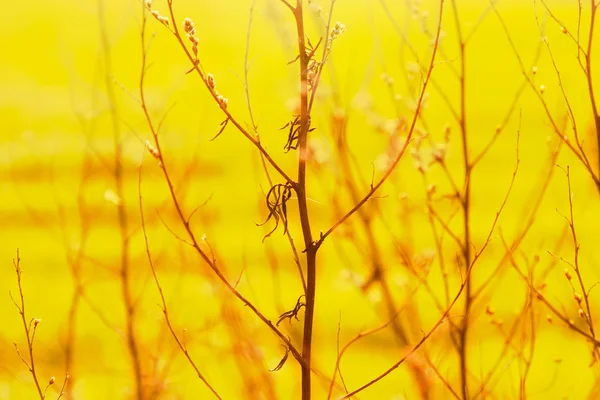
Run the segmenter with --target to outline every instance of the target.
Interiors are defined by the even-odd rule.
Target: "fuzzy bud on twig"
[[[198,54],[198,47],[199,39],[195,36],[196,32],[195,27],[193,21],[189,18],[185,18],[183,22],[183,28],[186,34],[188,39],[192,45],[192,51],[196,57]]]
[[[218,95],[217,98],[217,100],[221,108],[226,109],[228,105],[228,99],[225,97],[221,95]]]
[[[160,160],[160,154],[158,150],[147,140],[146,139],[145,146],[148,151],[155,159]]]
[[[207,84],[211,90],[214,90],[216,87],[216,83],[214,79],[214,76],[210,73],[208,73],[206,78],[207,82]]]
[[[152,10],[151,13],[159,22],[167,26],[169,25],[169,22],[168,17],[163,16],[156,10]]]
[[[190,18],[185,18],[183,22],[183,27],[186,34],[191,35],[195,35],[195,28],[193,22]]]

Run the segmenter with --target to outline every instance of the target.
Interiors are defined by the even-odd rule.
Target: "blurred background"
[[[598,192],[588,170],[564,144],[561,135],[574,144],[573,123],[597,177],[597,149],[587,81],[577,59],[578,19],[582,46],[588,41],[590,10],[565,1],[458,1],[445,1],[439,52],[412,143],[389,179],[371,201],[330,236],[319,251],[314,344],[313,398],[326,398],[339,350],[361,332],[389,323],[387,327],[356,342],[344,353],[332,398],[363,385],[397,361],[432,328],[459,289],[465,271],[459,247],[448,231],[464,238],[463,217],[453,188],[462,187],[465,175],[460,124],[455,115],[461,104],[459,31],[465,40],[465,99],[470,159],[483,155],[471,175],[470,244],[477,251],[486,246],[472,272],[478,296],[471,310],[468,356],[472,398],[586,399],[599,376],[590,345],[533,297],[529,282],[578,327],[588,331],[564,272],[574,260],[574,246],[568,222],[572,194],[581,275],[588,290],[598,282],[600,219]],[[149,251],[163,289],[172,326],[207,379],[225,399],[290,399],[300,397],[300,369],[291,356],[282,369],[271,373],[286,352],[276,337],[221,284],[188,244],[161,170],[144,145],[152,137],[140,104],[143,4],[138,1],[32,1],[6,4],[0,31],[0,311],[0,399],[35,399],[36,389],[13,344],[26,356],[27,344],[19,312],[8,293],[19,299],[14,263],[19,248],[27,318],[41,318],[35,334],[34,355],[42,387],[55,375],[47,398],[56,398],[68,369],[67,399],[126,399],[136,397],[135,375],[127,339],[126,301],[134,310],[132,323],[146,399],[204,399],[212,396],[193,371],[168,329],[149,263],[140,216],[143,210]],[[190,224],[206,251],[213,251],[225,276],[272,321],[293,308],[303,289],[292,249],[281,227],[263,242],[275,222],[267,221],[266,192],[281,179],[272,168],[267,176],[258,152],[231,124],[212,142],[224,117],[189,62],[174,35],[149,14],[146,24],[146,104],[155,125],[160,124],[161,149],[186,215],[197,209]],[[347,29],[334,41],[315,100],[309,144],[308,193],[313,236],[330,228],[382,176],[404,143],[431,55],[440,9],[437,1],[337,0],[331,21],[344,23]],[[202,69],[214,75],[219,93],[228,98],[228,110],[250,131],[255,127],[265,148],[290,176],[296,177],[297,152],[284,152],[289,123],[299,103],[296,29],[291,12],[278,0],[236,0],[224,2],[173,0],[178,27],[186,16],[194,20]],[[453,324],[446,321],[406,363],[380,382],[356,396],[362,399],[446,399],[459,389],[458,356],[450,338]],[[306,33],[314,46],[324,36],[332,4],[327,0],[305,2]],[[289,203],[290,234],[302,260],[302,238],[295,201]],[[301,347],[303,314],[299,321],[283,322],[280,329]],[[464,314],[461,298],[448,318],[458,324]],[[151,8],[170,18],[166,1],[155,0]],[[574,113],[571,121],[558,76]],[[599,302],[593,290],[589,296],[592,312]],[[123,283],[123,262],[129,274],[125,291]],[[564,171],[570,167],[571,193]],[[560,129],[558,135],[544,107]]]

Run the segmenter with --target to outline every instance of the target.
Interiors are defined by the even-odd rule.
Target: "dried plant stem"
[[[580,328],[565,314],[547,300],[544,294],[537,288],[526,274],[521,271],[515,258],[514,252],[507,243],[503,235],[500,235],[505,250],[510,257],[509,260],[514,269],[517,273],[528,285],[530,290],[531,290],[535,293],[537,300],[541,301],[550,311],[554,315],[562,321],[567,328],[575,332],[590,341],[596,352],[600,345],[600,340],[593,336],[591,334]]]
[[[176,342],[179,348],[186,358],[198,377],[207,387],[217,399],[222,399],[218,393],[203,375],[193,359],[184,343],[177,335],[171,322],[164,293],[158,277],[150,251],[143,209],[143,203],[141,187],[142,179],[142,167],[140,166],[138,181],[139,205],[142,229],[148,263],[149,263],[154,281],[158,290],[161,301],[161,309],[165,318],[166,324],[172,336]]]
[[[238,291],[235,286],[230,283],[218,266],[216,260],[201,248],[197,238],[191,227],[189,221],[189,217],[186,217],[181,204],[177,196],[174,185],[165,162],[158,135],[158,129],[156,128],[146,104],[144,87],[147,67],[147,56],[145,27],[146,21],[146,11],[145,9],[141,35],[142,45],[142,60],[139,84],[140,104],[154,143],[155,148],[153,154],[156,159],[163,174],[171,200],[178,217],[184,228],[189,241],[187,242],[210,268],[229,291],[254,313],[266,326],[278,336],[287,347],[298,362],[303,366],[304,362],[300,353],[287,336],[282,333],[268,318],[257,309],[255,305],[251,302]],[[250,136],[246,136],[265,154],[265,158],[271,163],[275,165],[277,170],[283,172],[255,139]],[[189,54],[176,28],[172,31],[178,39],[188,55]],[[169,0],[169,9],[173,19],[172,0]],[[235,124],[237,128],[243,130],[242,125]],[[196,71],[202,75],[196,64]],[[229,115],[227,110],[222,108],[223,111]],[[204,79],[204,75],[200,76]]]
[[[341,377],[340,364],[344,354],[353,344],[363,338],[371,335],[384,329],[388,327],[391,321],[391,319],[378,327],[374,328],[370,330],[358,333],[354,338],[344,345],[342,349],[338,352],[332,378],[329,386],[327,400],[331,399],[333,393],[333,389],[336,381],[336,377],[339,372]],[[345,388],[345,382],[344,385]]]
[[[507,25],[504,19],[496,8],[492,2],[493,9],[502,27],[504,33],[519,64],[521,71],[529,85],[535,93],[541,103],[545,113],[555,134],[560,138],[569,149],[579,160],[586,169],[597,188],[600,194],[600,170],[596,172],[584,153],[575,145],[569,141],[563,130],[565,129],[560,129],[551,112],[548,105],[543,96],[542,91],[537,88],[529,72],[525,67],[522,59],[517,49],[515,42],[511,36]],[[597,119],[597,113],[595,117]]]
[[[459,74],[460,86],[460,100],[459,123],[462,142],[462,155],[464,170],[464,180],[462,193],[460,193],[460,199],[463,217],[463,235],[461,247],[464,266],[466,271],[471,264],[470,204],[471,202],[471,184],[472,166],[469,153],[467,123],[466,100],[466,44],[463,38],[462,29],[456,1],[452,0],[452,5],[454,14],[459,45],[460,70]],[[458,331],[459,341],[460,375],[462,398],[469,399],[468,377],[468,353],[467,349],[468,343],[469,320],[472,303],[472,274],[465,275],[466,283],[465,292],[464,315]]]
[[[83,299],[82,266],[82,261],[84,257],[85,249],[89,235],[90,222],[85,211],[84,187],[89,171],[89,160],[86,159],[84,163],[84,174],[81,180],[78,196],[78,207],[80,226],[80,230],[79,245],[74,254],[69,254],[69,245],[66,233],[67,223],[61,215],[63,230],[63,238],[65,251],[67,252],[67,261],[70,267],[74,289],[72,296],[68,314],[67,327],[67,334],[65,346],[65,367],[66,371],[74,372],[75,353],[77,340],[77,319],[81,303]],[[61,392],[66,390],[65,395],[67,399],[74,399],[73,389],[74,383],[73,379],[69,379],[65,381],[65,386]]]
[[[90,232],[90,218],[86,208],[85,191],[86,186],[89,182],[91,165],[91,154],[86,153],[82,162],[82,169],[77,197],[77,209],[79,225],[79,232],[78,245],[76,250],[72,251],[67,232],[68,221],[62,207],[59,208],[58,216],[61,223],[61,228],[63,239],[63,246],[65,250],[67,262],[69,266],[73,282],[73,292],[68,313],[64,354],[65,360],[65,371],[74,372],[75,355],[77,344],[77,324],[79,312],[81,305],[84,300],[84,285],[82,281],[82,265],[84,258]],[[68,400],[74,399],[73,389],[74,383],[74,379],[65,380],[64,386],[61,391]],[[91,146],[89,132],[86,138],[87,144]],[[82,130],[86,130],[85,124],[82,122]]]
[[[111,72],[112,66],[110,44],[106,28],[103,0],[98,0],[98,16],[100,23],[100,35],[104,58],[105,66],[104,74],[113,134],[114,148],[114,159],[113,174],[115,182],[115,191],[119,200],[116,205],[119,230],[119,236],[121,241],[120,256],[120,266],[119,270],[122,296],[125,309],[125,334],[127,346],[131,360],[134,374],[136,399],[140,400],[144,399],[142,364],[135,331],[135,303],[131,290],[131,266],[129,260],[129,250],[130,252],[128,218],[124,193],[123,163],[122,150],[122,138],[120,126],[120,119],[117,109],[117,104]]]
[[[582,313],[589,328],[590,334],[594,339],[594,341],[597,341],[589,297],[589,291],[585,286],[580,267],[579,260],[580,245],[577,238],[573,208],[573,194],[571,186],[571,180],[570,169],[567,165],[566,172],[568,187],[569,209],[569,216],[564,218],[567,220],[571,234],[574,252],[574,259],[573,263],[569,263],[575,273],[579,287],[582,293],[582,296],[585,307],[585,311]],[[600,360],[600,350],[597,346],[593,346],[593,353],[595,361]],[[581,299],[577,302],[581,303]]]
[[[174,21],[173,25],[170,29],[184,52],[193,66],[192,71],[195,71],[199,76],[226,117],[236,128],[241,133],[256,147],[264,158],[279,174],[285,181],[293,185],[295,183],[270,155],[262,145],[257,137],[249,132],[242,125],[219,100],[217,92],[211,88],[206,76],[201,69],[198,61],[187,47],[177,25],[173,7],[173,0],[168,0],[167,3],[171,20]]]
[[[590,22],[587,49],[585,53],[585,62],[586,66],[585,70],[588,89],[596,131],[597,148],[598,176],[600,176],[600,111],[599,111],[595,95],[592,77],[592,51],[593,47],[594,31],[597,13],[600,3],[597,3],[596,0],[590,0],[591,7],[590,14]],[[600,194],[600,183],[597,181],[598,190]]]
[[[13,265],[16,273],[19,292],[19,303],[10,295],[13,302],[18,309],[26,336],[28,355],[29,360],[27,361],[20,352],[16,343],[16,341],[14,344],[17,354],[21,360],[26,366],[31,374],[40,399],[44,400],[45,396],[38,379],[33,351],[33,347],[36,331],[40,320],[34,318],[27,322],[24,296],[21,279],[22,275],[22,271],[20,268],[20,256],[18,248],[17,250],[16,257],[13,261]]]
[[[299,159],[298,164],[298,180],[295,186],[295,190],[297,194],[300,220],[304,241],[306,257],[306,281],[305,314],[303,333],[302,358],[304,362],[302,366],[302,400],[311,400],[311,363],[313,328],[316,291],[316,258],[318,247],[313,241],[307,203],[306,184],[307,139],[310,126],[308,71],[309,56],[306,51],[302,0],[297,0],[293,13],[295,18],[297,31],[300,72],[300,126],[298,140]]]
[[[364,197],[339,219],[326,231],[320,234],[317,244],[319,247],[329,235],[330,235],[349,218],[353,215],[370,199],[392,174],[402,158],[412,139],[422,109],[426,91],[431,79],[439,44],[442,25],[442,17],[444,0],[440,0],[439,12],[439,16],[435,38],[433,42],[432,55],[428,66],[424,73],[422,88],[417,100],[413,117],[409,126],[407,137],[395,158],[392,161],[390,166],[379,180],[371,184],[370,189]]]
[[[386,273],[382,256],[382,251],[378,243],[373,226],[372,212],[380,214],[381,221],[385,221],[382,210],[377,203],[372,203],[369,208],[362,207],[357,213],[363,231],[366,236],[366,241],[369,257],[368,261],[371,265],[370,279],[361,287],[364,291],[374,284],[379,285],[382,295],[388,318],[398,346],[404,348],[410,344],[408,333],[399,318],[392,291]],[[346,140],[347,132],[347,121],[345,117],[335,117],[334,134],[337,139],[336,153],[345,178],[343,181],[353,203],[360,201],[360,196],[357,182],[353,177],[350,158],[351,152]],[[423,278],[418,275],[417,271],[410,267],[410,259],[400,245],[396,243],[398,250],[402,255],[403,261],[409,266],[409,270],[419,279],[419,283],[425,286],[432,296],[435,296],[431,288]],[[420,382],[425,379],[423,369],[411,364],[410,369],[416,382]],[[362,243],[355,243],[356,248],[363,247]],[[439,304],[438,307],[442,312],[446,307]],[[428,398],[428,393],[422,393],[422,398]],[[389,234],[394,236],[390,229]]]
[[[426,342],[433,334],[449,317],[450,312],[461,296],[466,286],[466,281],[463,281],[459,289],[449,305],[435,324],[430,329],[404,356],[385,371],[370,381],[344,396],[339,399],[341,400],[350,398],[356,394],[363,391],[384,378],[400,366]],[[474,264],[472,264],[467,271],[467,275],[470,274]]]

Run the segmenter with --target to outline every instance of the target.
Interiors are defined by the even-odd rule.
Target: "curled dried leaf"
[[[282,321],[286,319],[288,319],[288,320],[291,325],[292,318],[294,318],[299,321],[298,314],[302,307],[305,307],[305,303],[301,301],[304,296],[305,295],[301,295],[298,299],[296,304],[294,308],[281,314],[276,324],[278,327]]]
[[[280,361],[277,366],[272,369],[269,369],[269,371],[273,372],[281,370],[288,358],[290,350],[287,346],[281,345],[283,346],[285,350],[285,354],[284,355]]]

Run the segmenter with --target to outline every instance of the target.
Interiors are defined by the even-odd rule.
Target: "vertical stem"
[[[596,138],[598,149],[597,148],[598,169],[598,173],[600,176],[600,113],[595,99],[592,77],[592,52],[593,46],[592,46],[594,34],[595,22],[596,15],[599,5],[595,3],[595,0],[591,0],[591,12],[589,34],[587,48],[585,55],[588,90],[590,98],[596,131]],[[597,181],[598,190],[600,193],[600,185]]]
[[[98,15],[100,27],[101,45],[103,49],[105,65],[105,82],[107,93],[113,133],[114,149],[114,160],[113,175],[115,182],[115,190],[119,201],[117,205],[117,214],[119,230],[119,236],[121,241],[120,276],[122,295],[125,309],[126,341],[134,372],[136,399],[143,400],[142,372],[138,346],[135,334],[135,306],[130,285],[129,240],[128,218],[124,195],[124,182],[123,175],[121,135],[119,124],[119,118],[116,107],[116,97],[114,91],[114,84],[110,76],[111,66],[111,61],[109,40],[107,34],[103,0],[98,0]]]
[[[467,350],[470,313],[472,302],[472,281],[470,272],[471,258],[470,233],[470,209],[471,187],[470,183],[472,167],[469,157],[468,149],[468,140],[466,114],[466,46],[461,29],[459,13],[457,8],[456,1],[452,1],[459,42],[461,64],[460,75],[460,118],[459,122],[462,141],[462,151],[464,170],[464,191],[462,195],[461,201],[463,216],[463,247],[462,252],[464,267],[466,274],[464,314],[461,326],[459,330],[460,375],[462,395],[463,400],[469,399],[468,376],[468,368],[467,364],[468,352]]]
[[[72,298],[68,316],[67,329],[67,343],[65,351],[65,367],[67,371],[73,371],[76,334],[77,319],[79,307],[81,299],[81,295],[78,282],[75,282],[76,288]],[[69,380],[66,383],[66,398],[69,400],[75,399],[73,389],[74,383]]]
[[[461,57],[462,61],[461,68],[461,116],[460,123],[463,146],[463,158],[465,173],[464,191],[462,201],[464,230],[463,257],[466,274],[465,299],[464,314],[462,326],[460,332],[460,361],[462,393],[465,400],[469,398],[468,391],[467,345],[468,340],[469,318],[470,317],[472,284],[471,274],[468,273],[471,262],[470,227],[470,211],[471,189],[470,181],[471,175],[471,166],[468,153],[468,140],[466,122],[465,97],[465,79],[464,44],[461,44]]]
[[[308,78],[307,80],[309,56],[306,52],[302,0],[297,0],[294,12],[297,28],[300,74],[300,129],[298,143],[299,152],[298,171],[298,180],[295,188],[298,198],[299,213],[306,252],[307,272],[306,304],[303,336],[302,357],[304,361],[302,368],[302,400],[310,400],[311,396],[311,362],[312,340],[316,287],[316,259],[317,247],[313,242],[308,211],[306,193],[306,172],[307,150],[307,139],[310,122],[310,118],[308,106]]]
[[[17,353],[32,375],[36,389],[41,400],[44,400],[45,396],[43,392],[37,376],[33,351],[34,338],[39,320],[31,319],[29,323],[27,323],[25,309],[25,302],[21,279],[22,273],[20,266],[20,254],[18,248],[16,257],[13,261],[13,265],[15,268],[20,298],[20,305],[13,299],[14,304],[17,306],[27,339],[28,352],[29,356],[29,363],[27,363],[20,353],[16,344],[15,347]]]

